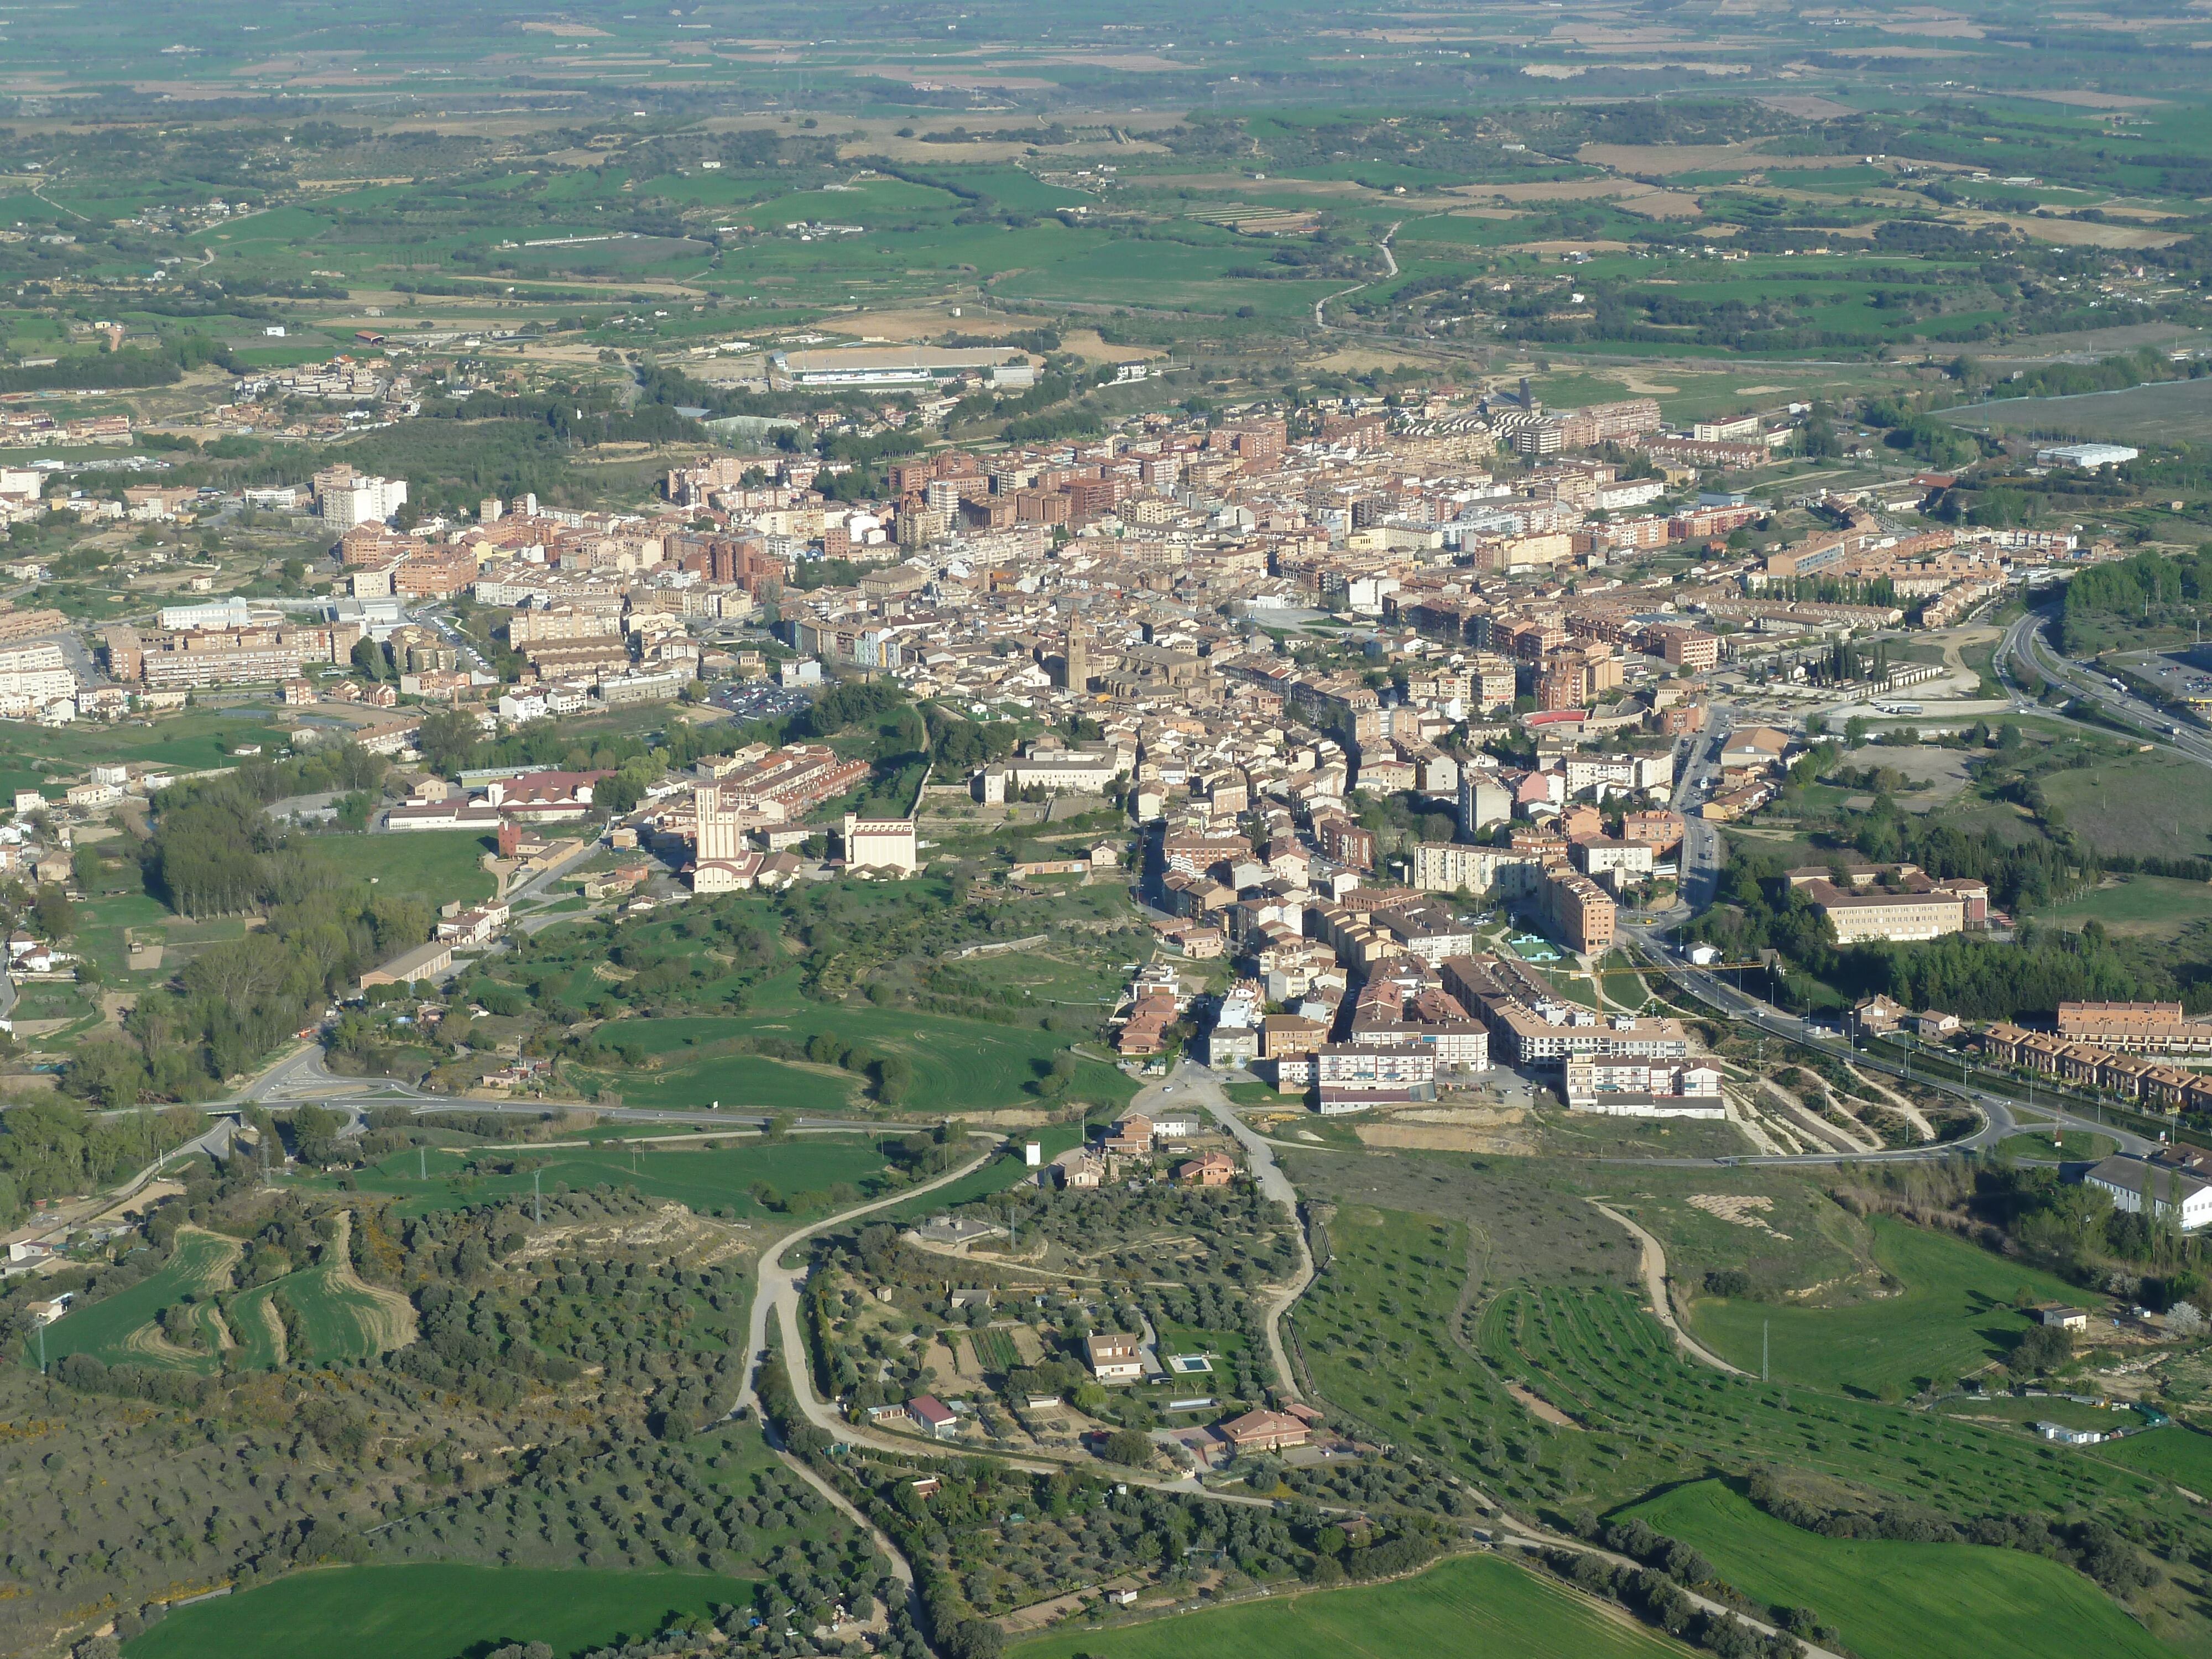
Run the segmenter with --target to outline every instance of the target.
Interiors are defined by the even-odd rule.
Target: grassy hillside
[[[1686,1485],[1628,1511],[1704,1553],[1725,1578],[1761,1602],[1809,1607],[1838,1630],[1845,1644],[1864,1659],[1953,1659],[1969,1652],[2002,1652],[2011,1659],[2076,1659],[2094,1654],[2117,1659],[2151,1659],[2166,1650],[2087,1579],[2067,1567],[2022,1553],[1975,1546],[1827,1539],[1773,1520],[1719,1481]]]
[[[1432,1655],[1457,1659],[1656,1659],[1686,1650],[1632,1627],[1528,1571],[1491,1556],[1451,1559],[1415,1577],[1385,1585],[1285,1596],[1106,1632],[1082,1630],[1042,1636],[1009,1649],[1010,1659],[1072,1659],[1078,1654],[1115,1659],[1344,1659],[1344,1656]]]
[[[1911,1391],[1928,1381],[1946,1384],[1979,1370],[2009,1350],[2031,1322],[2011,1304],[2025,1292],[2028,1301],[2079,1300],[2080,1290],[2053,1276],[2000,1258],[1968,1242],[1878,1217],[1872,1223],[1875,1258],[1881,1269],[1903,1287],[1898,1293],[1833,1309],[1713,1297],[1692,1304],[1692,1321],[1699,1336],[1730,1361],[1756,1372],[1760,1362],[1763,1330],[1767,1333],[1770,1374],[1775,1381],[1872,1395],[1888,1386]]]
[[[204,1602],[174,1613],[128,1645],[129,1659],[291,1659],[306,1651],[323,1659],[447,1659],[512,1642],[545,1641],[561,1656],[656,1633],[676,1614],[706,1615],[714,1605],[749,1602],[753,1586],[744,1580],[677,1573],[501,1569],[442,1564],[339,1567],[299,1573],[241,1595]]]

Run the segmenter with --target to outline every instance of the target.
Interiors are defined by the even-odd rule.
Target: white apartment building
[[[349,465],[341,465],[316,472],[313,479],[317,513],[328,528],[341,533],[364,523],[386,521],[393,516],[407,499],[408,486],[404,481],[360,474]]]
[[[1718,1119],[1726,1115],[1721,1091],[1722,1074],[1717,1067],[1699,1062],[1652,1062],[1646,1060],[1584,1054],[1570,1056],[1565,1063],[1564,1091],[1569,1109],[1617,1115]]]
[[[0,698],[43,704],[59,698],[75,696],[79,683],[58,646],[43,643],[0,648]]]

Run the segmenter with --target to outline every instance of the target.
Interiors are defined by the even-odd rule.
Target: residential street
[[[1237,1140],[1246,1154],[1249,1169],[1264,1195],[1284,1206],[1293,1220],[1301,1266],[1295,1281],[1272,1294],[1267,1311],[1267,1328],[1271,1353],[1283,1392],[1289,1399],[1301,1398],[1280,1330],[1283,1315],[1311,1283],[1316,1271],[1295,1188],[1277,1164],[1272,1144],[1243,1121],[1212,1071],[1191,1060],[1181,1061],[1169,1078],[1143,1091],[1130,1105],[1130,1114],[1146,1114],[1192,1104],[1202,1106]]]

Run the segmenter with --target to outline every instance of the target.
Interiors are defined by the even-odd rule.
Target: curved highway
[[[2045,635],[2045,626],[2052,618],[2048,611],[2030,611],[2008,627],[1993,657],[1996,676],[2014,696],[2019,711],[2060,720],[2085,731],[2108,736],[2108,730],[2047,712],[2034,703],[2015,678],[2014,668],[2024,667],[2094,707],[2111,719],[2132,726],[2160,749],[2212,767],[2212,737],[2137,697],[2113,687],[2111,678],[2058,653]]]
[[[1781,1155],[1756,1155],[1705,1159],[1612,1158],[1604,1161],[1710,1165],[1813,1165],[1927,1160],[1993,1148],[2021,1128],[2014,1101],[1965,1081],[1954,1083],[1930,1071],[1915,1072],[1866,1051],[1848,1051],[1855,1066],[1909,1080],[1969,1103],[1984,1115],[1983,1128],[1959,1139],[1891,1150]],[[1729,985],[1716,974],[1668,958],[1667,948],[1649,936],[1649,927],[1626,929],[1652,957],[1651,969],[1680,990],[1745,1026],[1825,1053],[1833,1053],[1836,1044],[1817,1034],[1819,1029]],[[2082,1116],[2056,1099],[2047,1107],[2039,1102],[2033,1127],[2042,1127],[2046,1115],[2056,1127],[2110,1137],[2123,1152],[2142,1155],[2156,1148],[2154,1140],[2111,1123]]]

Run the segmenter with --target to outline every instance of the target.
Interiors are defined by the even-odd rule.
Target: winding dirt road
[[[1656,1317],[1671,1332],[1679,1348],[1694,1359],[1730,1375],[1748,1377],[1750,1374],[1726,1362],[1689,1335],[1676,1320],[1668,1298],[1666,1261],[1662,1247],[1653,1235],[1623,1212],[1601,1201],[1591,1198],[1593,1206],[1631,1233],[1640,1243],[1642,1278]]]

